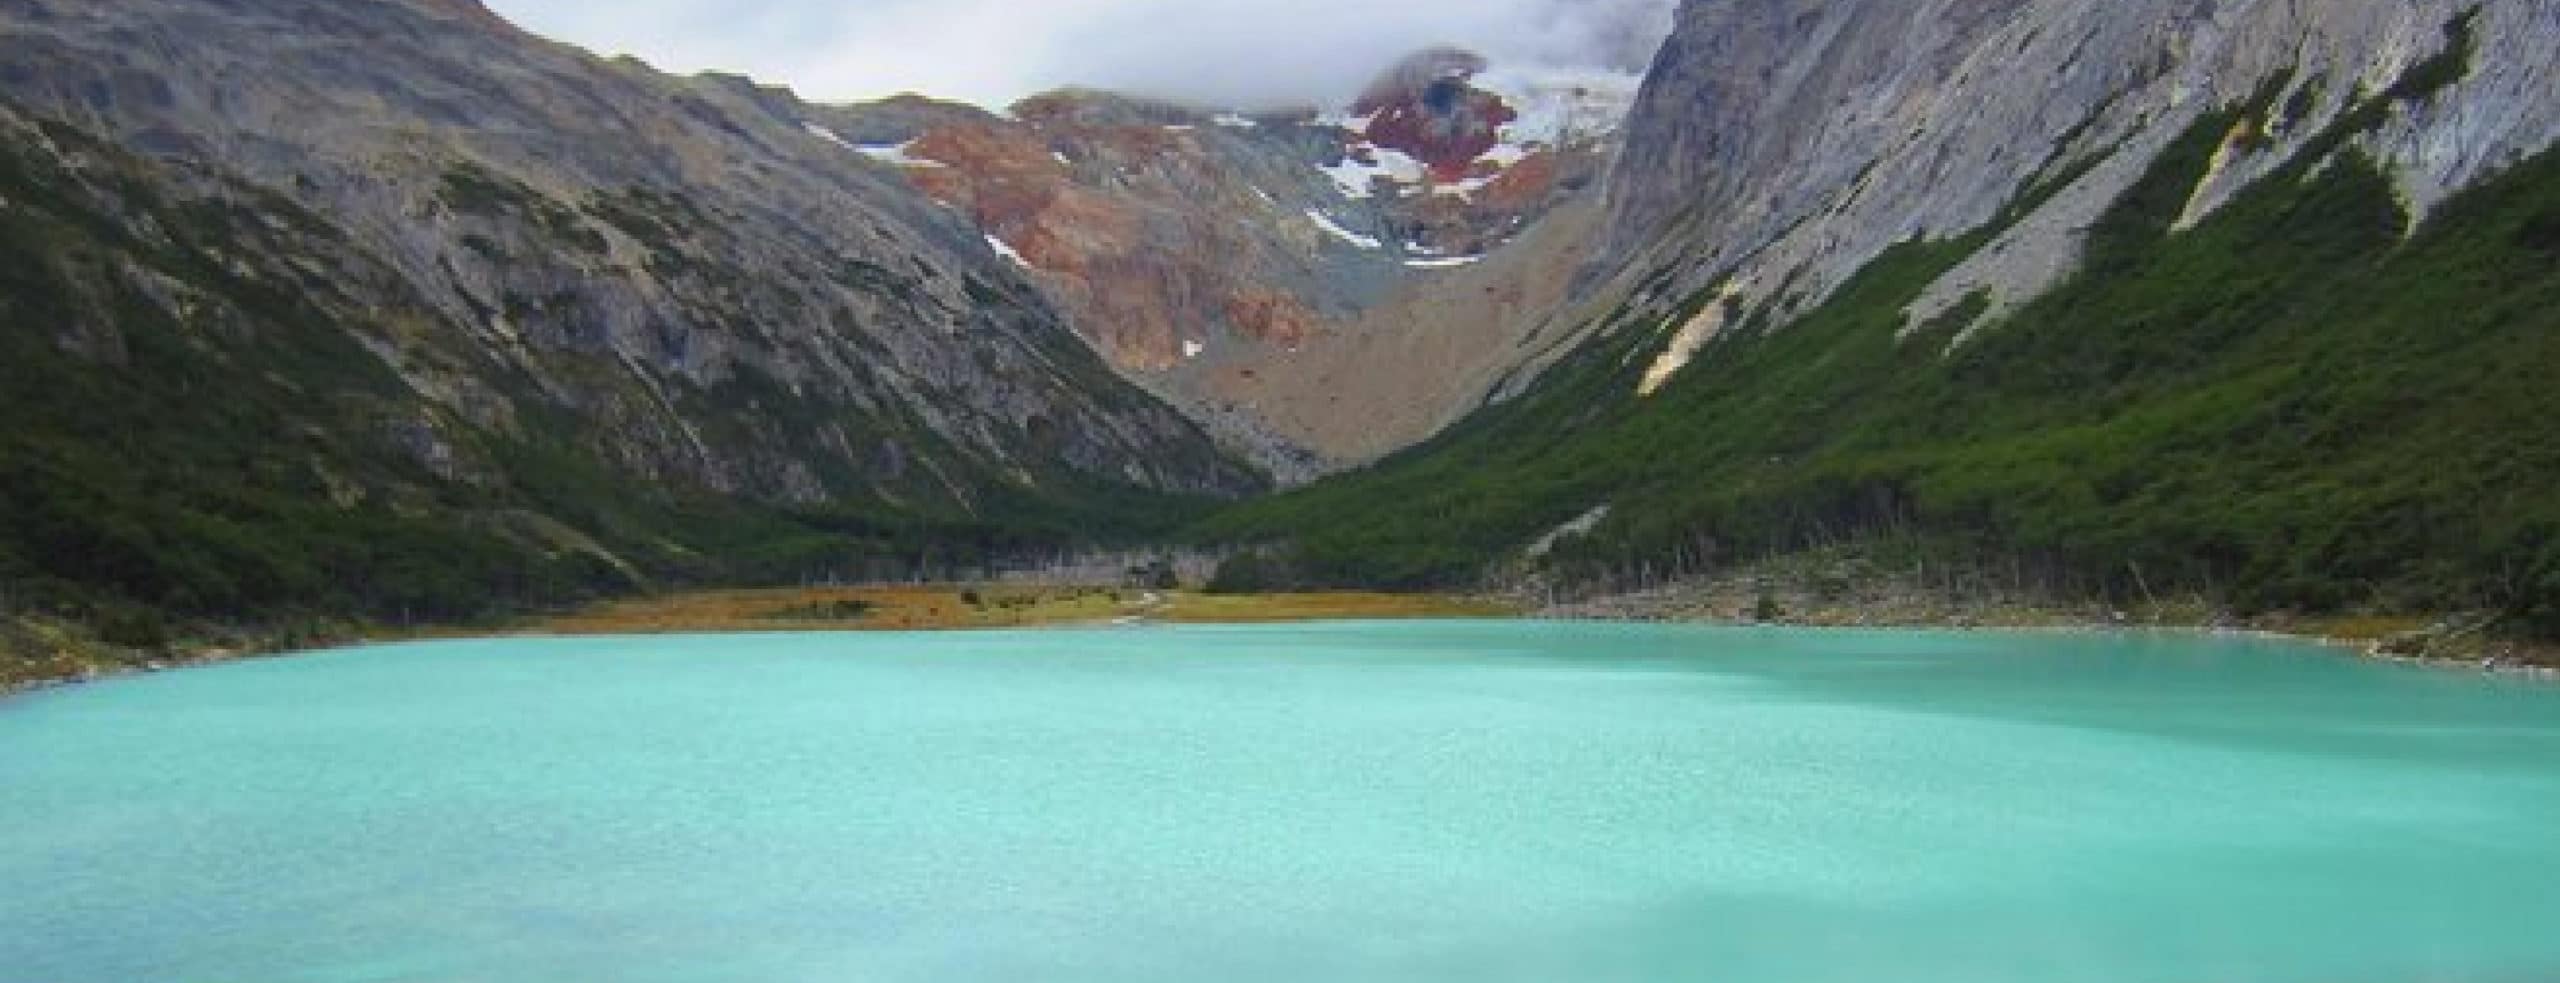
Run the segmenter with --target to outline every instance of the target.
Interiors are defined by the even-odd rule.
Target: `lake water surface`
[[[33,983],[271,983],[599,981],[1729,981],[1733,983],[2508,983],[2560,979],[2560,687],[2383,665],[2265,641],[1442,622],[1121,631],[480,641],[388,646],[138,678],[0,702],[0,979]]]

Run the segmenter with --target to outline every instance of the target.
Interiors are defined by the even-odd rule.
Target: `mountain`
[[[2560,376],[2560,71],[2553,0],[1693,0],[1649,63],[1652,0],[1553,5],[1562,43],[1614,52],[1600,69],[1556,70],[1438,46],[1386,66],[1345,105],[1241,111],[1070,88],[993,111],[915,97],[830,106],[734,75],[672,76],[525,35],[470,0],[0,0],[0,592],[0,609],[54,612],[142,637],[159,615],[454,618],[669,582],[948,575],[1025,552],[1172,535],[1243,549],[1231,581],[1404,586],[1530,585],[1582,594],[1722,575],[1782,556],[1910,566],[1949,589],[2119,600],[2175,595],[2239,610],[2495,611],[2560,633],[2560,475],[2547,380]],[[1352,469],[1306,488],[1217,510],[1218,503]]]
[[[1635,258],[1630,267],[1677,269],[1664,294],[1682,295],[1719,278],[1746,303],[1788,293],[1815,302],[1904,238],[1945,238],[1995,224],[2005,210],[2031,203],[1992,242],[1930,287],[1912,313],[1923,321],[1984,290],[1990,305],[1970,323],[1988,322],[2073,273],[2085,230],[2201,119],[2245,108],[2176,216],[2181,228],[2208,217],[2238,191],[2347,137],[2389,176],[2416,222],[2456,191],[2547,146],[2560,126],[2560,68],[2541,55],[2554,30],[2548,3],[2155,1],[2142,3],[1944,0],[1896,5],[1819,2],[1691,4],[1649,84],[1612,184],[1609,254],[1629,258],[1649,241],[1687,254]]]
[[[1873,0],[1701,0],[1685,4],[1628,121],[1591,260],[1558,322],[1574,340],[1502,384],[1499,403],[1381,466],[1220,516],[1201,535],[1264,546],[1247,572],[1259,579],[1416,586],[1525,581],[1583,593],[1715,575],[1777,556],[1847,550],[1980,593],[2027,590],[2120,601],[2177,594],[2240,610],[2496,611],[2560,632],[2560,465],[2548,380],[2560,376],[2560,160],[2550,148],[2560,132],[2560,18],[2545,0],[2371,4],[2344,0]]]
[[[1461,49],[1423,50],[1384,70],[1350,106],[1273,112],[1206,109],[1079,89],[1034,96],[1000,113],[913,97],[807,112],[809,132],[903,173],[919,192],[977,225],[992,249],[1022,267],[1094,346],[1125,373],[1191,411],[1288,481],[1366,461],[1427,436],[1479,399],[1495,368],[1507,368],[1517,317],[1446,316],[1452,278],[1516,311],[1550,307],[1561,288],[1521,296],[1524,269],[1579,267],[1585,235],[1537,235],[1549,216],[1589,214],[1637,79],[1616,71],[1509,70]],[[1399,378],[1369,378],[1363,368],[1422,345],[1444,348],[1441,358],[1397,359]],[[1502,275],[1458,277],[1471,266],[1500,259]]]
[[[447,616],[660,580],[880,575],[978,562],[993,552],[1143,525],[1266,482],[1173,408],[1123,381],[1068,328],[1057,309],[966,222],[913,193],[892,168],[860,163],[804,125],[818,110],[736,77],[674,78],[521,34],[470,0],[11,0],[0,6],[0,256],[0,577],[16,605],[122,605],[214,614],[300,609]]]

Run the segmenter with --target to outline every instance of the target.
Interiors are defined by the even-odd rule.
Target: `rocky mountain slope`
[[[207,611],[279,605],[468,608],[471,578],[550,557],[574,579],[626,582],[659,571],[793,576],[930,564],[934,551],[975,552],[1036,527],[1096,529],[1124,505],[1250,492],[1264,483],[1170,406],[1124,383],[1067,328],[1054,306],[966,222],[911,192],[895,169],[859,161],[805,125],[815,112],[783,92],[727,77],[676,79],[520,34],[469,0],[12,0],[0,4],[0,226],[5,226],[5,430],[0,430],[0,579],[44,581],[46,595],[104,588],[131,602]]]
[[[1376,467],[1214,517],[1197,536],[1263,548],[1250,563],[1264,580],[1416,586],[1528,581],[1579,591],[1726,570],[1745,557],[1883,545],[1972,579],[2103,597],[2183,591],[2240,608],[2490,610],[2560,629],[2560,454],[2547,423],[2560,357],[2560,75],[2556,0],[2150,0],[1692,0],[1647,76],[1523,71],[1450,48],[1415,53],[1341,107],[1235,113],[1069,89],[993,112],[918,98],[829,107],[732,75],[680,79],[522,35],[469,0],[0,0],[0,479],[0,605],[93,606],[100,624],[161,612],[324,610],[445,616],[670,578],[753,579],[952,571],[1010,550],[1180,522],[1198,502],[1376,460]]]
[[[2317,148],[2332,124],[2456,44],[2468,51],[2469,73],[2425,99],[2395,100],[2352,141],[2387,172],[2416,222],[2454,192],[2547,146],[2560,130],[2560,64],[2549,56],[2560,8],[2544,0],[2440,0],[2379,4],[2340,0],[2156,0],[2137,4],[2090,0],[1956,0],[1895,4],[1808,2],[1691,3],[1649,81],[1611,185],[1610,260],[1631,271],[1674,271],[1646,300],[1660,310],[1713,281],[1745,305],[1777,303],[1801,310],[1820,301],[1894,243],[1979,229],[2027,203],[1995,240],[1930,286],[1912,312],[1925,322],[1980,291],[1988,302],[1967,324],[1987,323],[2074,272],[2085,229],[2197,120],[2225,107],[2274,99],[2227,134],[2211,170],[2182,203],[2181,225],[2201,220],[2234,194]],[[1660,361],[1666,373],[1715,333],[1717,314],[1686,323]]]
[[[2560,633],[2560,448],[2551,441],[2549,379],[2559,377],[2560,81],[2560,6],[2545,0],[2373,4],[2332,0],[1944,0],[1693,0],[1648,79],[1608,182],[1604,237],[1553,329],[1570,335],[1546,370],[1512,373],[1504,402],[1378,468],[1226,514],[1202,535],[1272,547],[1253,572],[1264,579],[1421,585],[1523,579],[1589,590],[1713,572],[1768,555],[1855,543],[1922,564],[1947,583],[2119,598],[2188,593],[2240,610],[2488,610]]]
[[[973,221],[996,252],[1017,263],[1115,366],[1191,410],[1289,479],[1364,460],[1426,436],[1481,392],[1463,365],[1410,363],[1402,380],[1384,387],[1336,386],[1314,369],[1354,353],[1452,335],[1499,354],[1508,326],[1407,316],[1451,274],[1503,253],[1556,209],[1595,200],[1635,78],[1609,71],[1503,70],[1466,51],[1434,48],[1388,68],[1351,105],[1330,111],[1214,111],[1073,89],[1030,98],[1001,114],[913,97],[809,112],[807,129],[849,152],[899,169],[920,193]],[[1579,262],[1579,244],[1545,236],[1531,244],[1543,256],[1514,262]]]

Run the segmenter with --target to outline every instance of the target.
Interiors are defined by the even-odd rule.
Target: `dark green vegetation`
[[[878,307],[829,309],[861,375],[892,359],[853,319],[916,309],[931,291],[905,263],[844,257],[781,273],[744,269],[718,218],[687,196],[633,186],[561,198],[479,165],[443,170],[427,209],[459,231],[448,264],[506,270],[460,319],[293,200],[184,164],[141,160],[58,124],[0,143],[0,662],[41,624],[128,649],[159,650],[213,622],[466,622],[664,586],[972,577],[1008,556],[1170,536],[1247,545],[1207,586],[1223,594],[1323,587],[1465,588],[1522,575],[1595,591],[1835,549],[1989,570],[2013,586],[2081,600],[2194,595],[2243,611],[2489,611],[2560,638],[2560,401],[2560,157],[2524,160],[2410,228],[2387,180],[2350,140],[2466,75],[2475,27],[2469,14],[2446,25],[2447,48],[2325,121],[2317,113],[2339,80],[2272,77],[2247,102],[2202,116],[2091,229],[2083,272],[2050,294],[1972,332],[1985,297],[1916,325],[1903,312],[1928,284],[2121,149],[2072,152],[2097,115],[2069,132],[1987,228],[1894,246],[1810,312],[1790,280],[1771,297],[1724,299],[1716,289],[1616,316],[1531,391],[1367,472],[1223,513],[1063,467],[1090,434],[1045,416],[993,422],[987,438],[1022,469],[964,451],[911,405],[818,392],[748,360],[664,387],[638,380],[579,280],[627,255],[683,304],[686,323],[795,322],[789,284],[828,283]],[[2294,159],[2194,230],[2171,227],[2216,154],[2267,154],[2286,144]],[[1659,394],[1638,398],[1637,380],[1672,328],[1718,302],[1733,326]],[[1035,359],[1106,407],[1145,401],[1069,335],[1031,338]],[[665,476],[669,444],[738,449],[729,488]],[[1020,286],[969,277],[960,288],[980,313],[1032,302]],[[1216,470],[1206,440],[1169,446],[1186,474]],[[1523,546],[1583,515],[1597,523],[1531,558]],[[1129,570],[1130,587],[1172,588],[1169,565]],[[652,356],[679,366],[695,353],[672,331]],[[1648,269],[1648,295],[1684,272]],[[481,388],[430,399],[435,385]]]
[[[2241,611],[2496,611],[2546,637],[2560,629],[2560,247],[2560,154],[2526,160],[2446,203],[2413,233],[2385,175],[2344,140],[2461,71],[2468,20],[2454,24],[2452,54],[2420,65],[2409,81],[2358,103],[2295,160],[2192,230],[2170,227],[2219,146],[2252,153],[2249,135],[2302,109],[2277,105],[2281,79],[2252,104],[2206,116],[2094,227],[2082,274],[1957,344],[1960,316],[1912,327],[1902,311],[1930,281],[1986,242],[1991,231],[1895,246],[1818,309],[1780,328],[1769,309],[1753,310],[1653,398],[1636,397],[1637,379],[1662,342],[1654,320],[1627,314],[1524,398],[1484,410],[1443,437],[1364,472],[1223,514],[1197,529],[1206,540],[1281,544],[1220,578],[1235,584],[1350,584],[1412,588],[1472,585],[1517,569],[1522,545],[1603,503],[1613,510],[1589,535],[1564,537],[1542,565],[1552,578],[1596,589],[1706,571],[1836,543],[1908,542],[2073,596],[2132,599],[2188,591]]]
[[[587,416],[484,352],[323,219],[278,196],[208,174],[136,160],[67,126],[43,125],[43,138],[0,145],[0,592],[0,628],[14,615],[81,627],[110,645],[154,650],[208,622],[283,624],[346,616],[396,624],[477,620],[665,585],[973,575],[1012,553],[1143,535],[1197,515],[1202,505],[1057,470],[1028,485],[1009,476],[912,463],[936,447],[918,422],[793,396],[752,371],[677,398],[698,404],[707,440],[748,441],[777,426],[802,441],[827,424],[870,447],[907,449],[873,474],[817,475],[824,488],[861,488],[812,506],[633,476],[600,451],[627,422]],[[578,243],[597,235],[564,206],[527,204],[529,190],[461,169],[441,189],[445,204],[463,212],[537,211],[539,226]],[[507,396],[514,415],[467,420],[414,392],[389,360],[434,365],[425,377],[485,380]],[[544,353],[556,373],[616,374],[611,354],[570,349]],[[1110,377],[1068,338],[1058,344],[1067,369]],[[626,219],[652,202],[635,197],[614,214]]]

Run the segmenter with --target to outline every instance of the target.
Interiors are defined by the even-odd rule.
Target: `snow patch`
[[[1605,70],[1557,68],[1500,68],[1483,73],[1473,79],[1474,86],[1499,95],[1519,116],[1504,128],[1506,143],[1559,145],[1602,136],[1619,128],[1629,116],[1642,83],[1641,75]]]
[[[949,166],[939,161],[915,156],[910,153],[915,141],[897,144],[856,145],[839,134],[815,122],[804,122],[803,127],[810,134],[844,149],[859,153],[876,161],[900,167],[939,168]]]
[[[1475,159],[1499,174],[1542,150],[1598,139],[1618,130],[1629,116],[1643,80],[1640,75],[1615,71],[1539,68],[1494,70],[1473,77],[1470,84],[1500,96],[1518,117],[1501,129],[1500,142]],[[1473,177],[1454,182],[1433,183],[1428,166],[1406,153],[1376,145],[1367,138],[1377,113],[1357,116],[1336,109],[1314,117],[1314,126],[1336,128],[1351,134],[1344,158],[1321,169],[1346,198],[1371,199],[1381,178],[1407,194],[1428,187],[1429,193],[1471,199],[1491,183],[1491,177]]]
[[[1314,209],[1307,209],[1304,214],[1321,230],[1345,242],[1362,249],[1371,250],[1383,249],[1384,242],[1377,238],[1359,234],[1346,228],[1321,211]]]
[[[914,168],[943,168],[949,166],[941,161],[915,156],[910,152],[915,142],[911,141],[903,144],[860,145],[849,148],[877,162],[899,167]]]
[[[1420,269],[1448,269],[1469,266],[1482,261],[1485,257],[1481,255],[1432,258],[1415,258],[1405,260],[1402,265],[1409,268]]]
[[[1183,354],[1185,359],[1196,359],[1205,351],[1206,347],[1204,343],[1199,341],[1186,339],[1182,343]]]
[[[915,141],[899,144],[865,145],[854,147],[857,151],[877,161],[901,167],[930,168],[941,168],[949,166],[941,161],[915,156],[910,152]]]
[[[814,136],[848,150],[856,150],[855,146],[833,131],[815,122],[804,121],[804,129]]]
[[[1332,165],[1319,167],[1345,196],[1354,199],[1368,199],[1374,196],[1374,181],[1383,178],[1401,187],[1421,184],[1427,178],[1428,168],[1423,162],[1403,152],[1366,143],[1353,146],[1340,161]]]
[[[1346,130],[1365,139],[1377,116],[1377,112],[1356,116],[1343,112],[1336,111],[1322,114],[1316,118],[1315,125]]]
[[[1011,245],[993,234],[987,234],[983,237],[990,248],[1000,256],[1027,270],[1034,268],[1030,262]]]
[[[1431,192],[1435,195],[1472,199],[1474,195],[1492,184],[1496,177],[1471,177],[1459,181],[1432,185]]]
[[[1257,128],[1261,125],[1256,121],[1238,114],[1230,112],[1220,113],[1213,117],[1212,122],[1217,126],[1240,129],[1252,129]]]

